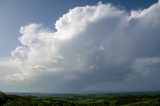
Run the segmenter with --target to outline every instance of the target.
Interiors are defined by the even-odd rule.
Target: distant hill
[[[147,92],[127,93],[98,93],[80,94],[52,94],[46,93],[48,94],[42,93],[14,93],[6,94],[2,92],[0,92],[0,106],[160,106],[160,93],[158,92]]]

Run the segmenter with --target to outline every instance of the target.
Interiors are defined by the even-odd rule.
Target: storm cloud
[[[53,31],[45,27],[41,24],[32,23],[21,27],[20,30],[21,35],[19,38],[21,45],[11,52],[11,57],[8,59],[0,61],[1,74],[0,79],[2,81],[0,88],[10,90],[9,88],[16,90],[24,91],[28,90],[32,91],[55,92],[67,92],[97,90],[100,91],[130,91],[153,90],[160,90],[160,45],[160,4],[154,4],[148,8],[143,10],[137,10],[127,11],[111,5],[112,4],[105,4],[99,3],[93,6],[76,7],[70,10],[56,21],[55,26],[56,31]]]

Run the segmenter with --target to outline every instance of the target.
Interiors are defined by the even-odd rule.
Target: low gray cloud
[[[134,90],[132,91],[147,90],[159,90],[160,86],[160,78],[158,77],[159,73],[160,61],[160,35],[159,37],[160,29],[160,12],[159,14],[160,4],[154,4],[149,8],[142,10],[136,10],[129,12],[120,9],[110,4],[102,4],[100,3],[94,6],[75,7],[58,19],[55,24],[56,32],[53,32],[42,25],[34,23],[21,27],[20,32],[22,34],[19,38],[22,45],[11,52],[12,56],[10,60],[0,61],[0,67],[7,72],[11,69],[4,66],[6,65],[10,65],[10,61],[16,65],[17,70],[13,73],[8,73],[1,77],[0,80],[5,81],[1,89],[6,89],[10,87],[16,90],[17,88],[24,92],[28,89],[31,91],[54,92],[69,92],[93,90],[114,91],[127,91]],[[13,85],[9,85],[14,82],[17,82]],[[3,62],[5,65],[1,65]]]

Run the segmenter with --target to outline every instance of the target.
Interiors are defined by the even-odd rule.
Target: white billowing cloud
[[[160,35],[159,37],[160,29],[160,12],[159,14],[160,4],[155,4],[148,8],[143,10],[134,10],[130,13],[115,7],[110,4],[105,4],[99,3],[94,6],[77,7],[70,10],[56,21],[55,25],[56,31],[54,32],[44,27],[43,25],[35,23],[20,27],[20,31],[21,35],[19,39],[22,45],[18,47],[11,53],[12,57],[8,60],[0,62],[0,68],[6,71],[1,72],[4,73],[0,80],[5,80],[3,88],[12,87],[16,89],[17,85],[22,90],[30,89],[32,91],[65,91],[98,90],[159,90],[160,84],[160,78],[156,75],[159,74],[160,61],[159,57],[160,53]],[[18,82],[12,86],[9,84],[14,82]],[[151,80],[147,83],[146,79]]]
[[[18,47],[11,53],[12,57],[16,59],[16,58],[19,59],[23,60],[27,58],[28,49],[25,47],[21,46],[19,47]]]

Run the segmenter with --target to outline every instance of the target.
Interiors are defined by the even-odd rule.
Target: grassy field
[[[87,94],[58,94],[54,95],[49,94],[44,96],[45,95],[33,96],[28,96],[31,95],[31,94],[23,96],[18,96],[11,94],[0,93],[0,106],[160,106],[160,94],[158,93],[109,93],[111,94],[105,93]]]

